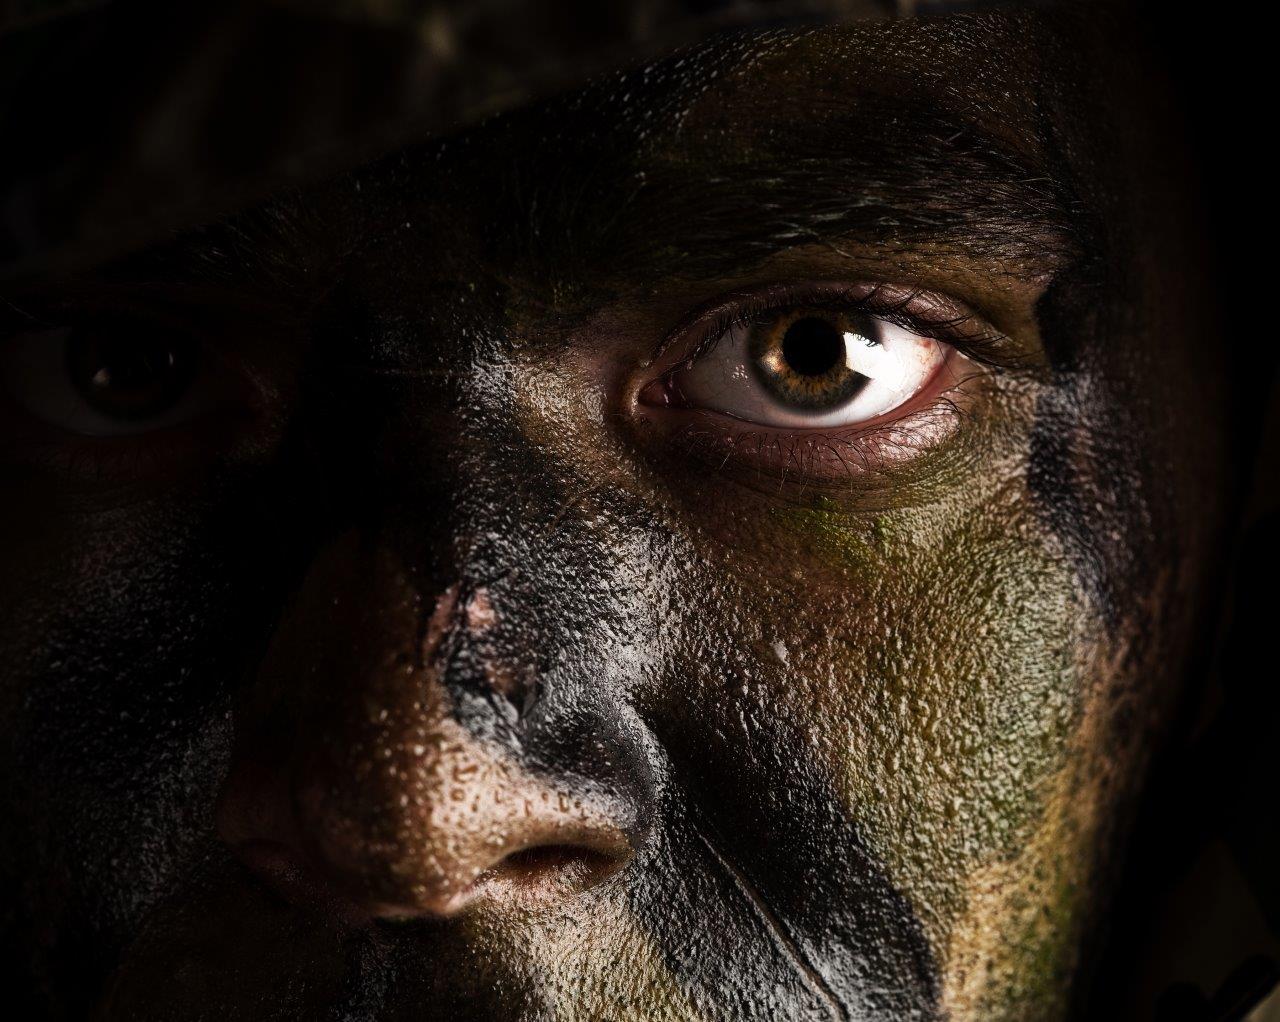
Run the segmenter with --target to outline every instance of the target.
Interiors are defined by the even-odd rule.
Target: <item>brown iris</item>
[[[172,408],[189,389],[194,379],[196,367],[195,347],[187,337],[175,332],[127,323],[118,325],[104,323],[72,330],[66,342],[67,368],[71,382],[88,405],[101,414],[112,419],[134,421],[155,417]]]
[[[868,377],[849,368],[847,355],[849,344],[878,344],[875,320],[819,309],[793,309],[772,316],[753,325],[749,343],[752,368],[761,384],[778,400],[792,408],[808,410],[831,410],[852,399],[869,381]]]

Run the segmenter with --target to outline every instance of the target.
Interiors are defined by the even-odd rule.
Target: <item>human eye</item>
[[[201,410],[207,378],[203,371],[200,347],[189,333],[175,326],[125,318],[103,318],[95,322],[26,331],[14,336],[7,360],[13,371],[14,390],[26,409],[50,424],[80,435],[107,437],[143,433],[190,418]]]
[[[91,483],[125,483],[172,476],[185,468],[199,467],[244,438],[265,406],[261,375],[253,372],[238,352],[245,333],[228,305],[156,303],[87,303],[58,307],[11,326],[0,335],[0,411],[6,421],[4,462],[53,471]]]
[[[989,368],[1003,338],[969,309],[940,294],[883,284],[817,284],[783,287],[728,297],[676,330],[659,364],[660,372],[641,386],[637,400],[647,417],[672,420],[691,451],[732,465],[823,483],[899,464],[942,444],[956,430],[966,382]]]

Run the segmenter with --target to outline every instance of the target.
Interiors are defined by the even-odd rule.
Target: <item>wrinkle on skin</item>
[[[756,908],[763,924],[772,935],[785,955],[792,960],[797,970],[807,984],[823,1001],[831,1018],[848,1022],[849,1014],[847,1007],[841,1003],[826,981],[809,960],[807,955],[789,931],[785,923],[751,881],[720,851],[706,834],[699,830],[698,836],[708,850],[750,903]]]
[[[618,879],[598,889],[599,898],[573,905],[573,910],[515,916],[480,913],[468,920],[467,936],[483,967],[505,977],[513,974],[528,988],[539,1017],[580,1019],[605,1017],[686,1020],[765,1017],[820,1021],[833,1018],[831,1002],[813,990],[810,980],[798,973],[792,953],[779,948],[777,933],[685,820],[673,818],[650,852],[653,883],[629,887]],[[861,1002],[855,997],[848,1017],[864,1022],[888,1017],[883,1005]],[[928,1016],[890,1010],[893,1018],[914,1019]],[[579,994],[574,1000],[562,997],[567,986]]]

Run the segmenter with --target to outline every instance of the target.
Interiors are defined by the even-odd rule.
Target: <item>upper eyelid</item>
[[[799,306],[860,311],[956,347],[969,357],[996,371],[1012,367],[1012,361],[996,352],[1005,336],[971,310],[936,292],[884,283],[842,283],[816,282],[785,284],[750,292],[733,292],[689,313],[665,336],[654,355],[655,362],[682,341],[694,338],[691,348],[668,372],[676,372],[703,357],[729,330],[768,314]]]

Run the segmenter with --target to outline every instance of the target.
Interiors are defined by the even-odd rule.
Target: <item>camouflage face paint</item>
[[[1218,510],[1208,505],[1222,405],[1187,296],[1169,299],[1173,246],[1131,247],[1134,153],[1104,174],[1091,155],[1142,118],[1138,107],[1100,124],[1074,62],[1111,53],[1084,23],[999,15],[833,30],[735,35],[321,184],[107,275],[212,283],[286,305],[297,355],[253,372],[270,413],[236,419],[237,446],[215,436],[178,470],[113,486],[6,463],[6,474],[37,480],[32,503],[8,510],[4,697],[15,740],[7,758],[5,876],[24,890],[10,927],[32,1008],[104,1017],[828,1019],[1047,1018],[1063,1014],[1110,874],[1119,820],[1164,717]],[[963,379],[934,410],[898,425],[907,440],[868,449],[837,483],[756,459],[764,445],[726,443],[734,424],[700,417],[696,442],[676,409],[638,401],[696,309],[784,282],[897,284],[954,298],[991,326]],[[1202,421],[1190,446],[1165,411],[1183,398],[1194,359]],[[1098,263],[1130,260],[1123,294]]]

